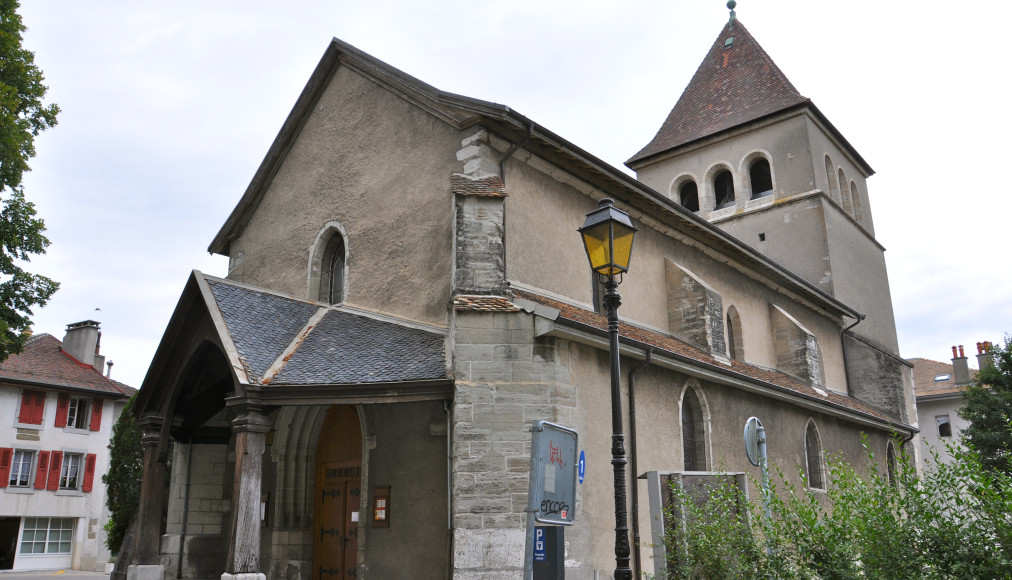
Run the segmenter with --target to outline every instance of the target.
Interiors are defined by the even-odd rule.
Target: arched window
[[[841,203],[838,183],[836,177],[833,163],[828,155],[826,155],[825,159],[827,182],[830,197],[838,203]]]
[[[807,426],[805,438],[806,458],[806,472],[809,487],[813,489],[825,489],[825,481],[823,467],[823,456],[820,438],[814,422],[810,421]]]
[[[344,279],[346,254],[344,240],[340,232],[334,232],[327,244],[323,256],[321,265],[320,292],[319,301],[336,304],[344,301]]]
[[[887,470],[888,482],[893,486],[897,486],[896,473],[897,468],[895,450],[892,441],[887,442]]]
[[[699,203],[698,189],[697,184],[693,181],[690,180],[682,184],[679,190],[679,200],[681,205],[690,211],[698,212],[700,208]]]
[[[849,189],[847,185],[847,179],[842,168],[838,172],[840,190],[842,199],[842,204],[845,211],[853,217],[854,213],[851,197]]]
[[[714,177],[713,186],[714,190],[715,208],[720,209],[735,205],[735,196],[732,173],[727,170],[722,170]]]
[[[859,223],[863,223],[864,218],[863,211],[863,204],[860,192],[855,181],[850,181],[850,190],[854,211],[854,217]]]
[[[706,457],[705,422],[701,404],[694,388],[687,386],[683,394],[681,411],[683,458],[683,471],[706,471]]]
[[[767,196],[772,195],[773,189],[771,170],[768,160],[764,158],[758,158],[750,165],[749,174],[752,192],[751,199],[755,199]]]
[[[726,319],[726,325],[728,337],[728,355],[733,360],[744,361],[744,351],[742,339],[742,330],[740,317],[734,305],[728,308]]]

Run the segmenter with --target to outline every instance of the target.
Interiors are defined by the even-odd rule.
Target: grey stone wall
[[[844,335],[844,350],[848,373],[849,388],[853,396],[906,422],[910,421],[903,379],[905,364],[896,357],[848,333]],[[922,430],[930,427],[922,425]]]
[[[530,425],[536,419],[572,425],[577,402],[577,392],[567,367],[561,363],[555,339],[533,339],[533,316],[526,313],[499,313],[457,312],[453,369],[457,380],[453,414],[453,469],[454,579],[516,579],[522,571],[530,444]]]
[[[222,444],[199,444],[187,445],[176,443],[173,447],[172,475],[167,509],[166,532],[162,541],[162,560],[167,572],[175,575],[182,554],[181,578],[206,578],[219,576],[224,568],[231,508],[231,481],[235,464],[229,462],[229,446]],[[184,508],[188,504],[189,512],[185,517],[185,536],[183,530]],[[187,465],[191,471],[187,475]],[[189,486],[187,497],[187,481]]]
[[[823,375],[819,345],[815,336],[803,327],[792,317],[775,305],[770,305],[769,309],[774,336],[774,347],[776,354],[777,369],[820,388],[823,386]]]
[[[499,197],[456,195],[456,221],[455,234],[456,250],[454,284],[456,293],[479,294],[502,294],[505,290],[505,251],[503,241],[504,199]]]
[[[670,261],[665,261],[665,277],[667,289],[668,319],[670,333],[704,350],[717,354],[724,355],[727,351],[725,339],[722,296],[689,271]]]

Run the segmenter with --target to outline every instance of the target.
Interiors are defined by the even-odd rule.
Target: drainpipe
[[[646,350],[646,355],[644,361],[632,369],[629,373],[629,392],[628,396],[630,433],[629,441],[630,469],[632,477],[631,496],[634,565],[634,578],[640,579],[642,568],[640,548],[641,541],[638,514],[639,510],[637,476],[638,478],[637,463],[637,450],[635,402],[634,387],[636,374],[651,364],[653,348],[648,346]]]
[[[443,407],[446,418],[447,433],[446,435],[447,445],[447,523],[448,527],[447,550],[447,564],[445,578],[448,580],[452,580],[453,562],[453,542],[454,528],[453,524],[452,493],[453,484],[452,475],[452,413],[447,401],[443,401]]]
[[[527,143],[531,139],[533,131],[533,122],[528,121],[527,135],[523,140],[513,145],[503,156],[500,161],[499,168],[499,174],[505,186],[505,163],[513,154]]]
[[[843,336],[846,332],[852,329],[866,318],[866,314],[858,314],[858,317],[853,324],[841,330],[840,336],[841,338],[841,344],[844,356],[844,362],[845,378],[849,396],[853,396],[850,386],[850,379],[849,366],[847,363],[847,350],[846,343]]]

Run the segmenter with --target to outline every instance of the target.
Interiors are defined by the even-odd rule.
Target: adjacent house
[[[908,361],[914,365],[914,383],[916,395],[918,422],[921,428],[921,440],[926,447],[918,457],[919,468],[923,470],[927,463],[934,460],[933,455],[937,454],[938,462],[951,462],[951,454],[948,446],[958,444],[962,432],[968,424],[958,413],[963,404],[962,390],[973,382],[977,371],[969,368],[963,345],[953,346],[951,364],[928,359],[914,358]],[[977,345],[978,369],[991,364],[990,343],[980,341]]]
[[[190,274],[135,403],[145,435],[145,471],[132,578],[342,579],[346,578],[485,579],[518,577],[523,566],[531,424],[542,419],[574,428],[588,461],[573,509],[576,524],[564,530],[567,578],[609,578],[615,566],[609,347],[600,282],[591,275],[577,228],[606,197],[629,214],[638,230],[630,270],[619,287],[623,405],[628,445],[632,565],[637,576],[662,567],[651,559],[647,482],[635,477],[649,471],[708,473],[723,470],[758,474],[744,453],[743,426],[752,415],[766,424],[769,459],[819,496],[826,489],[826,453],[866,464],[863,436],[879,458],[895,457],[894,435],[909,441],[916,433],[911,366],[899,356],[882,245],[875,238],[868,184],[871,167],[809,99],[802,96],[733,14],[655,138],[629,161],[636,179],[507,106],[441,91],[339,40],[332,40],[261,165],[208,249],[230,258],[226,277]]]
[[[134,389],[110,379],[101,372],[106,360],[100,353],[100,323],[90,320],[68,325],[63,342],[49,334],[32,335],[21,354],[12,355],[0,365],[0,539],[0,570],[74,569],[81,570],[102,570],[109,557],[103,526],[106,522],[105,487],[100,477],[107,471],[112,427]]]

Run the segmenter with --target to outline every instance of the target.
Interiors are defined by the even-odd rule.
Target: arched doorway
[[[358,528],[361,490],[362,442],[360,424],[356,409],[350,406],[333,406],[327,413],[317,446],[316,463],[314,522],[314,580],[343,580],[357,577]]]

